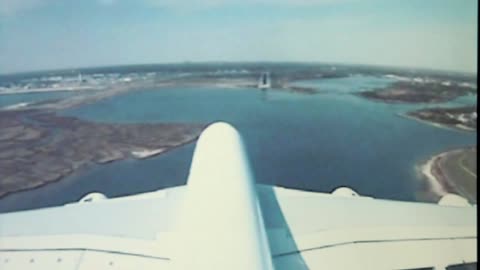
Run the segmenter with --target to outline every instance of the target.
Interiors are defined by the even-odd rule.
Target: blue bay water
[[[476,143],[476,134],[439,128],[398,116],[415,105],[387,104],[367,100],[349,93],[383,86],[391,82],[384,78],[355,76],[348,78],[304,82],[319,89],[319,94],[307,95],[277,91],[262,92],[256,89],[176,88],[166,89],[154,89],[131,92],[67,111],[62,113],[94,121],[127,123],[148,122],[160,122],[207,123],[215,121],[226,121],[234,125],[243,136],[257,182],[307,190],[329,192],[340,186],[350,186],[361,194],[390,199],[413,201],[420,182],[415,169],[417,163],[439,152]],[[166,154],[146,160],[129,160],[93,167],[54,184],[35,190],[18,193],[0,200],[0,211],[62,204],[77,200],[83,195],[92,191],[100,191],[111,197],[137,193],[184,184],[187,176],[194,145],[190,144],[171,151]]]
[[[384,87],[394,81],[392,79],[380,76],[372,76],[354,75],[347,77],[343,78],[323,79],[318,79],[299,81],[294,83],[294,85],[307,87],[311,87],[315,88],[320,92],[328,92],[336,94],[347,94],[351,93],[358,92],[380,88]]]

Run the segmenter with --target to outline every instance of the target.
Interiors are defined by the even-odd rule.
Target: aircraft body
[[[57,207],[4,214],[0,214],[0,269],[244,269],[260,270],[281,269],[410,269],[427,268],[444,269],[452,265],[477,262],[476,205],[470,205],[465,199],[453,194],[446,195],[436,204],[390,201],[361,196],[348,187],[341,187],[330,193],[309,192],[257,184],[254,180],[240,134],[228,123],[214,123],[199,136],[186,185],[142,194],[117,198],[107,198],[101,193],[91,193],[78,202]]]

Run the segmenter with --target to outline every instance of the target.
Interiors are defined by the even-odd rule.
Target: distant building
[[[267,89],[271,88],[271,84],[270,73],[268,72],[263,72],[261,75],[260,80],[259,78],[258,88],[263,89]]]

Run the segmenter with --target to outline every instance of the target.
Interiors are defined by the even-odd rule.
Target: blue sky
[[[165,0],[86,0],[78,1],[56,0],[0,0],[0,73],[34,70],[125,64],[182,62],[187,61],[298,61],[351,63],[430,68],[448,70],[476,72],[477,44],[477,1],[473,0],[230,0],[195,0],[187,1]]]

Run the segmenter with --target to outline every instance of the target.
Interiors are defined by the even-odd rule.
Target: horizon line
[[[478,69],[474,71],[456,70],[439,68],[423,67],[401,66],[378,64],[351,63],[341,62],[333,62],[327,61],[323,62],[319,61],[284,61],[262,60],[232,61],[220,61],[216,60],[202,61],[194,61],[184,60],[186,61],[166,62],[152,62],[146,63],[124,64],[104,64],[88,66],[82,66],[46,69],[37,69],[22,71],[17,71],[4,73],[0,73],[0,76],[11,76],[33,74],[38,73],[57,72],[74,71],[92,69],[99,69],[117,67],[151,66],[170,65],[181,65],[204,64],[280,64],[303,64],[326,65],[360,66],[375,68],[383,68],[400,69],[406,71],[424,71],[448,73],[453,73],[478,77],[477,76]]]

